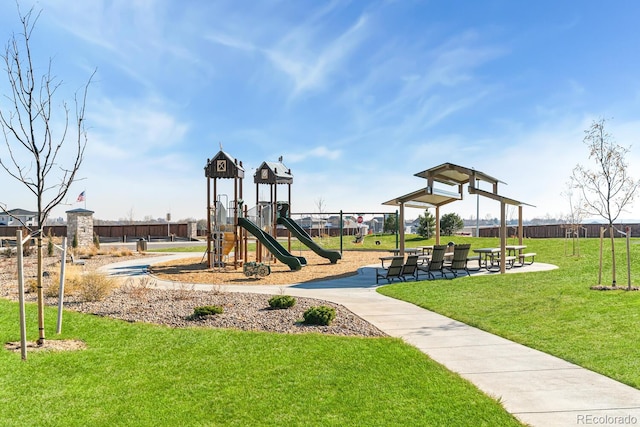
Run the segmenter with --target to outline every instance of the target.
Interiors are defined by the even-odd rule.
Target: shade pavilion
[[[424,209],[429,208],[435,208],[436,230],[436,244],[440,244],[440,207],[459,200],[463,199],[463,189],[466,184],[468,188],[468,193],[486,197],[499,202],[501,207],[500,212],[500,272],[505,273],[506,242],[507,238],[506,219],[506,205],[518,206],[518,241],[522,246],[523,236],[522,206],[527,204],[498,194],[498,184],[505,184],[505,183],[489,175],[471,168],[461,166],[450,163],[444,163],[437,166],[415,174],[415,176],[426,179],[427,183],[426,187],[385,202],[384,205],[397,206],[399,210],[399,224],[404,224],[404,211],[405,207]],[[405,239],[404,226],[399,227],[400,238],[399,246],[400,254],[404,254],[405,248]],[[488,183],[492,191],[483,190],[479,187],[480,182]],[[446,189],[441,187],[446,185]]]

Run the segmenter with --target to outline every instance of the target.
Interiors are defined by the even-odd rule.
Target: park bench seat
[[[480,255],[477,255],[473,256],[468,256],[467,259],[467,269],[469,270],[476,271],[480,270],[481,266],[481,259]],[[475,262],[477,263],[477,267],[471,268],[469,268],[469,264],[470,260],[471,262]]]
[[[517,258],[517,256],[506,256],[505,259],[505,267],[508,268],[512,268],[514,265]],[[501,260],[499,256],[496,257],[491,260],[491,271],[496,271],[495,268],[498,267],[499,269]]]
[[[534,259],[536,255],[536,253],[525,253],[518,255],[520,264],[525,265],[525,264],[529,265],[534,263]],[[530,261],[526,262],[524,261],[528,259],[530,259]]]

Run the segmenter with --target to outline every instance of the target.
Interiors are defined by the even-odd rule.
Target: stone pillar
[[[66,211],[67,215],[67,238],[68,246],[73,246],[74,236],[75,236],[78,244],[78,248],[85,248],[93,246],[93,211],[84,209],[73,209],[75,210]]]

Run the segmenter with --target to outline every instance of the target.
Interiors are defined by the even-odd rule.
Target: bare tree
[[[584,204],[584,208],[587,213],[600,216],[607,221],[611,243],[612,269],[612,286],[616,287],[616,271],[614,237],[614,224],[627,205],[632,202],[640,182],[633,179],[627,174],[627,165],[625,161],[625,155],[629,152],[629,148],[616,144],[612,136],[605,131],[605,118],[593,122],[589,129],[585,131],[584,142],[589,150],[589,158],[594,160],[596,164],[596,170],[590,170],[579,164],[574,169],[572,177],[573,186],[581,191]]]
[[[318,223],[317,221],[318,229],[318,237],[322,237],[322,230],[324,227],[325,216],[324,215],[326,206],[326,202],[321,196],[314,200],[318,214]]]
[[[135,215],[134,208],[132,207],[127,211],[125,219],[126,223],[131,225],[135,223]]]
[[[87,139],[84,123],[85,107],[88,88],[95,71],[74,98],[75,108],[75,118],[70,118],[70,108],[66,102],[58,103],[55,96],[63,83],[52,74],[50,58],[46,71],[41,76],[37,76],[31,44],[31,40],[39,15],[31,9],[23,15],[18,5],[18,14],[21,25],[21,33],[12,35],[7,43],[3,56],[9,90],[4,96],[8,101],[8,106],[0,109],[0,125],[3,131],[7,154],[0,159],[0,165],[10,176],[23,184],[36,197],[37,211],[37,230],[31,230],[37,237],[38,269],[37,288],[38,304],[39,344],[43,344],[45,339],[44,324],[44,303],[42,289],[42,228],[52,209],[62,202],[74,180],[83,160]]]
[[[569,205],[569,214],[561,216],[562,221],[566,229],[565,242],[567,238],[571,238],[572,245],[572,255],[580,256],[579,239],[581,229],[584,218],[585,212],[583,208],[584,204],[582,200],[578,195],[577,199],[574,195],[572,183],[570,181],[567,185],[567,189],[563,192],[561,194],[567,201]],[[565,256],[567,252],[565,243]]]

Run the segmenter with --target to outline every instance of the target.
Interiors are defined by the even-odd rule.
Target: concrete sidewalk
[[[488,333],[408,303],[384,296],[376,292],[374,267],[362,267],[356,276],[336,280],[290,285],[286,286],[288,295],[317,298],[339,303],[391,336],[400,338],[421,350],[434,360],[473,383],[482,391],[499,400],[507,410],[525,423],[534,426],[627,425],[640,425],[640,390],[625,385],[606,377],[549,355]],[[148,266],[134,260],[103,267],[109,274],[125,276],[145,275]],[[283,286],[259,286],[225,285],[223,290],[231,292],[252,292],[268,294],[279,294]],[[154,263],[182,257],[193,256],[193,254],[176,254],[152,259]],[[519,268],[512,272],[551,268],[544,264],[536,263],[531,266]],[[171,287],[172,283],[159,281],[158,286]],[[209,289],[212,285],[196,285],[195,289]]]

